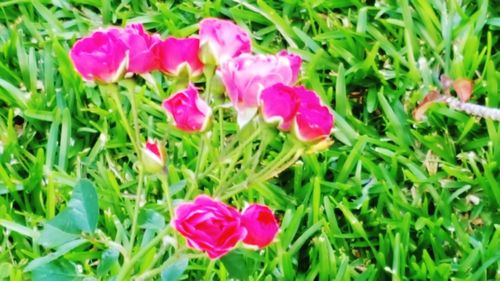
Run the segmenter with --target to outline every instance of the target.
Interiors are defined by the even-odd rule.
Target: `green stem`
[[[236,138],[223,150],[220,153],[221,156],[217,160],[212,162],[208,168],[204,170],[204,172],[197,177],[197,181],[205,177],[215,168],[225,162],[226,159],[237,158],[241,155],[242,151],[245,147],[251,143],[260,135],[262,131],[261,126],[258,126],[256,130],[253,131],[253,133],[242,141],[241,137]],[[234,147],[237,143],[238,145]]]
[[[120,116],[121,121],[122,125],[125,129],[133,145],[134,149],[137,153],[140,149],[137,143],[132,129],[129,124],[128,120],[123,109],[121,101],[119,95],[119,89],[117,85],[113,84],[108,84],[104,86],[101,86],[106,90],[110,92],[111,97],[113,100]]]
[[[163,263],[158,267],[151,270],[145,272],[136,279],[139,280],[149,280],[157,275],[162,273],[166,268],[170,266],[175,262],[182,256],[183,256],[189,259],[202,258],[206,257],[205,256],[204,254],[183,254],[183,251],[180,251],[175,253],[175,254],[171,256]]]
[[[261,171],[254,176],[249,180],[247,180],[236,185],[229,189],[224,191],[221,200],[225,200],[242,191],[248,187],[254,184],[264,182],[273,177],[279,174],[289,167],[299,159],[303,153],[304,149],[301,144],[296,144],[286,152],[283,151],[268,165],[262,168]]]
[[[170,191],[168,181],[168,172],[166,166],[163,170],[162,175],[160,178],[161,181],[164,194],[164,199],[167,204],[167,207],[170,214],[170,218],[172,219],[174,215],[174,213],[171,195],[170,196]]]
[[[127,278],[129,274],[129,273],[134,267],[137,262],[152,248],[162,241],[163,237],[167,235],[170,230],[170,225],[167,225],[163,230],[158,233],[154,239],[153,239],[136,253],[128,262],[126,261],[123,266],[115,280],[117,281],[128,280]]]
[[[138,167],[139,171],[139,176],[138,185],[135,198],[135,204],[134,211],[132,219],[132,225],[130,241],[130,250],[131,252],[134,246],[135,237],[137,232],[137,226],[138,216],[140,208],[140,204],[142,192],[143,182],[143,170],[141,166]]]

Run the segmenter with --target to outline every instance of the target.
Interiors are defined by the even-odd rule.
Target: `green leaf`
[[[98,203],[97,194],[93,183],[86,179],[82,179],[76,183],[72,196],[67,208],[51,220],[46,223],[44,228],[39,237],[38,242],[43,246],[49,248],[54,248],[77,238],[81,232],[94,232],[97,226],[98,214]]]
[[[111,269],[113,265],[117,263],[119,256],[119,251],[113,248],[110,248],[102,253],[101,260],[97,269],[97,274],[101,277],[102,277],[107,274],[107,272]]]
[[[140,227],[145,229],[160,230],[164,228],[165,224],[165,220],[163,216],[159,213],[153,210],[149,209],[143,209],[140,213],[138,218],[138,222]]]
[[[79,246],[87,242],[87,241],[83,239],[79,239],[67,243],[58,248],[56,251],[39,258],[35,259],[28,264],[24,270],[26,272],[28,272],[47,264],[55,260],[74,249]]]
[[[32,275],[31,277],[33,281],[44,281],[48,280],[55,281],[61,281],[82,280],[78,277],[76,266],[70,262],[65,260],[60,261],[52,262],[39,267],[32,271]]]
[[[181,256],[173,263],[164,270],[162,271],[161,276],[161,280],[164,281],[174,281],[179,280],[182,275],[188,266],[189,260],[186,256]]]
[[[41,245],[47,248],[53,248],[58,247],[66,243],[78,238],[81,231],[80,230],[73,219],[71,212],[67,209],[66,209],[51,220],[45,224],[44,228],[39,237],[37,242]]]
[[[224,266],[228,270],[229,276],[238,280],[247,280],[250,275],[254,272],[255,268],[255,263],[253,260],[246,257],[246,251],[237,249],[227,254],[220,259]]]
[[[68,205],[71,213],[72,217],[79,229],[85,232],[94,232],[97,226],[98,214],[99,209],[98,204],[97,192],[96,192],[94,184],[90,181],[86,179],[82,179],[77,183],[73,192],[72,197]]]

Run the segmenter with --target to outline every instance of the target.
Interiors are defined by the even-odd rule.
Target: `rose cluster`
[[[247,245],[263,248],[270,244],[276,235],[279,229],[279,225],[271,210],[267,206],[258,204],[251,204],[241,213],[234,208],[207,196],[201,195],[192,202],[180,204],[176,210],[176,217],[173,222],[173,226],[187,239],[188,246],[206,252],[211,259],[216,259],[226,254],[231,250],[241,241]]]
[[[191,79],[195,79],[203,73],[204,67],[209,66],[216,67],[216,78],[221,80],[227,94],[237,114],[237,120],[240,127],[245,126],[259,111],[266,122],[276,124],[281,131],[293,131],[300,141],[313,142],[326,139],[332,131],[334,118],[332,113],[315,92],[295,85],[299,77],[302,60],[299,56],[283,50],[275,55],[252,54],[251,41],[249,34],[231,21],[211,18],[200,21],[198,36],[186,38],[167,37],[164,41],[158,35],[146,33],[141,24],[132,24],[122,29],[116,27],[94,32],[89,36],[78,40],[71,50],[70,55],[77,71],[87,80],[93,80],[105,83],[112,83],[121,78],[125,73],[142,74],[158,70],[169,76],[187,76]],[[178,129],[189,132],[199,132],[206,128],[212,112],[207,102],[201,98],[197,88],[191,82],[187,88],[174,94],[163,102],[164,108]]]
[[[114,27],[97,31],[77,41],[69,53],[76,70],[86,80],[101,83],[113,83],[125,76],[130,77],[135,74],[145,76],[152,71],[159,71],[179,81],[188,81],[181,90],[173,94],[161,103],[177,129],[192,133],[206,130],[212,115],[210,93],[203,99],[194,83],[204,80],[198,78],[204,73],[206,83],[205,92],[210,92],[210,81],[219,81],[237,113],[237,122],[242,128],[259,114],[259,120],[275,125],[282,132],[292,132],[301,141],[314,144],[327,140],[333,128],[334,117],[329,107],[323,104],[320,98],[315,92],[297,84],[300,74],[302,61],[301,57],[284,50],[272,55],[252,53],[251,40],[247,32],[231,21],[211,18],[200,21],[198,35],[187,38],[169,37],[163,40],[159,35],[146,32],[141,24],[131,24],[123,28]],[[188,246],[205,252],[213,259],[221,257],[235,247],[239,242],[260,248],[267,246],[276,236],[279,226],[271,210],[265,205],[252,204],[241,213],[229,206],[203,195],[196,198],[193,202],[180,204],[176,210],[171,225],[187,239]],[[149,165],[148,170],[162,172],[166,154],[157,142],[148,141],[143,149],[142,160]]]

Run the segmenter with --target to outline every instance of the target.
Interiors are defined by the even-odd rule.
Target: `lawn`
[[[500,280],[500,70],[500,5],[492,0],[387,0],[383,1],[327,0],[246,1],[242,0],[184,1],[137,0],[4,0],[0,2],[0,280],[399,280]],[[207,18],[229,19],[249,34],[253,54],[265,54],[280,62],[284,57],[303,60],[299,73],[293,72],[286,89],[305,89],[319,98],[326,117],[312,129],[326,125],[331,112],[335,117],[331,135],[305,142],[297,117],[293,117],[292,130],[280,127],[266,119],[266,90],[262,90],[262,110],[246,119],[218,74],[225,71],[199,56],[206,65],[196,76],[192,67],[178,68],[179,73],[155,70],[143,75],[128,75],[112,81],[83,77],[70,53],[78,40],[105,28],[142,24],[149,34],[157,33],[160,39],[192,37],[199,33],[200,21]],[[221,245],[194,246],[180,227],[191,227],[179,209],[193,208],[201,194],[216,199],[214,209],[226,211],[224,221],[244,224],[244,215],[254,206],[264,206],[279,225],[279,231],[264,245],[256,246],[247,239],[260,225],[238,228],[236,241],[219,254],[210,252]],[[165,108],[165,100],[188,87],[189,81],[209,107],[204,112],[207,121],[189,132]],[[178,47],[164,52],[168,55],[187,55],[190,49]],[[211,224],[201,240],[220,236]],[[263,239],[272,228],[266,227],[254,239]],[[267,71],[266,64],[247,75]],[[285,109],[287,104],[267,102],[268,106],[278,105]],[[205,231],[203,223],[190,231]],[[222,64],[222,56],[209,58]],[[102,61],[120,52],[111,51]]]

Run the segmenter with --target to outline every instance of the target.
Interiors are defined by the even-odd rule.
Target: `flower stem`
[[[137,227],[138,216],[140,208],[141,194],[142,196],[143,179],[144,175],[143,174],[143,168],[139,165],[138,170],[139,168],[138,182],[137,191],[136,189],[135,204],[134,211],[132,219],[132,224],[130,242],[130,252],[133,249],[138,226]]]
[[[111,97],[113,100],[118,111],[122,125],[125,129],[131,141],[135,151],[137,154],[140,150],[140,149],[136,140],[136,137],[134,136],[134,132],[130,126],[126,115],[123,109],[123,108],[120,97],[119,89],[117,85],[113,84],[108,84],[103,86],[102,86],[105,91],[105,92],[109,92]]]
[[[137,262],[152,248],[162,241],[163,237],[167,235],[170,230],[170,225],[167,225],[166,227],[157,234],[155,238],[154,238],[134,255],[132,257],[128,262],[126,261],[120,271],[120,272],[116,278],[115,281],[130,280],[127,278],[130,272],[134,267]]]
[[[170,218],[172,219],[174,215],[174,213],[171,195],[170,194],[170,190],[168,182],[168,172],[166,167],[165,167],[160,178],[161,183],[164,194],[164,199],[167,205],[168,210],[170,214]]]
[[[258,183],[264,182],[269,179],[279,174],[295,163],[302,155],[304,151],[304,147],[300,144],[294,144],[288,151],[282,150],[278,156],[268,165],[262,167],[260,171],[250,179],[240,183],[227,190],[225,190],[222,196],[221,201],[231,197],[247,188],[252,185]]]

